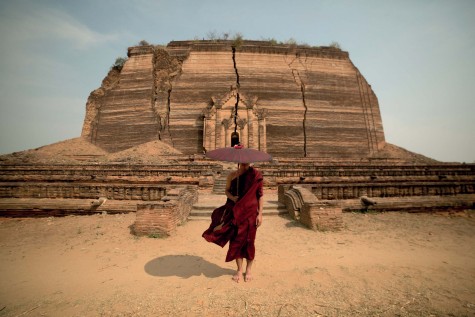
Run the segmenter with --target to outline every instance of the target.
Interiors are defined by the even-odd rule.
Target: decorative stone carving
[[[257,102],[257,97],[253,96],[249,97],[239,91],[239,99],[237,117],[235,107],[238,96],[237,90],[233,87],[231,91],[222,96],[212,96],[209,105],[202,111],[203,117],[203,146],[207,151],[222,147],[230,146],[230,137],[232,132],[237,131],[240,135],[240,141],[243,146],[262,150],[266,150],[266,128],[265,117],[267,114],[267,109],[259,109]]]

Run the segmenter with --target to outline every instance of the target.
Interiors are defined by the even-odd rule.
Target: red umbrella
[[[206,156],[212,159],[217,160],[230,162],[243,163],[250,163],[255,162],[270,161],[272,160],[272,156],[265,152],[257,150],[244,147],[240,145],[235,145],[234,147],[230,147],[220,148],[207,152]]]

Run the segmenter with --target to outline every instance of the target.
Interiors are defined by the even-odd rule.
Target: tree
[[[236,48],[237,48],[241,46],[243,42],[243,35],[241,33],[237,32],[233,37],[233,42],[232,46]]]
[[[112,68],[116,69],[120,71],[123,67],[123,66],[127,60],[127,58],[121,57],[117,57],[114,63],[111,68]]]

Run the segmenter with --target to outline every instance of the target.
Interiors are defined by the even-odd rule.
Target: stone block
[[[313,203],[304,203],[300,216],[300,222],[309,228],[313,230],[324,231],[334,231],[342,229],[343,227],[342,209],[337,204],[333,204],[328,202],[317,202]]]
[[[175,233],[178,222],[177,211],[178,207],[176,203],[171,201],[162,201],[158,202],[137,205],[136,220],[134,226],[134,233],[138,235],[153,235],[168,236]]]
[[[313,193],[307,187],[294,185],[289,187],[284,185],[279,187],[279,192],[284,192],[285,188],[288,188],[283,195],[282,203],[285,205],[289,213],[293,218],[298,220],[307,227],[313,230],[328,231],[340,230],[343,226],[342,210],[337,202],[329,201],[319,201]]]
[[[185,222],[189,215],[192,208],[193,204],[197,202],[198,196],[196,186],[188,186],[186,187],[182,187],[170,189],[164,197],[160,201],[148,203],[137,204],[136,220],[134,226],[134,233],[138,235],[153,235],[166,236],[173,235],[176,231],[177,226]]]

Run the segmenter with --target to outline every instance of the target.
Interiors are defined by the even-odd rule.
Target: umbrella
[[[243,163],[250,163],[255,162],[270,161],[272,160],[272,156],[265,152],[253,149],[245,148],[241,145],[236,145],[232,147],[219,148],[208,152],[207,151],[206,156],[212,159],[217,160],[230,162]]]
[[[219,148],[206,153],[206,156],[212,159],[223,161],[241,163],[250,163],[255,162],[270,161],[272,160],[272,156],[265,152],[249,148],[245,148],[241,145],[237,144],[232,147]],[[239,174],[237,177],[239,178]],[[238,183],[239,186],[239,180]]]

